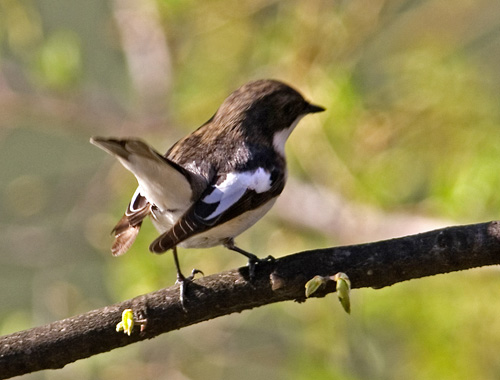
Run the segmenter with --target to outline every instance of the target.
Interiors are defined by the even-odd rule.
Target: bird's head
[[[249,82],[232,93],[221,106],[214,117],[221,124],[231,128],[236,128],[250,139],[265,140],[273,144],[278,151],[284,153],[284,143],[301,118],[307,114],[325,111],[323,107],[309,103],[300,93],[291,87],[279,81],[266,79]]]

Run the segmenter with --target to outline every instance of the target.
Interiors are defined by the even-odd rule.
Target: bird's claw
[[[188,284],[191,283],[194,278],[196,274],[201,273],[203,276],[204,274],[201,270],[197,269],[193,269],[191,272],[190,276],[186,277],[181,273],[180,272],[177,274],[177,278],[176,283],[181,285],[180,286],[180,299],[181,305],[184,311],[187,311],[186,307],[185,302],[187,291]]]
[[[256,265],[263,263],[272,263],[276,261],[276,259],[272,256],[270,255],[266,257],[261,259],[256,256],[254,257],[249,258],[248,264],[250,281],[255,281]]]

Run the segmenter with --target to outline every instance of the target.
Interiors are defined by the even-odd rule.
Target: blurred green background
[[[314,0],[302,1],[86,0],[0,0],[0,334],[5,334],[57,320],[171,285],[176,280],[171,255],[154,256],[146,249],[157,233],[148,222],[130,252],[119,258],[110,257],[111,229],[121,216],[135,188],[135,178],[110,157],[88,143],[90,136],[140,136],[162,151],[208,119],[231,91],[251,79],[274,77],[292,84],[311,100],[326,107],[328,112],[304,118],[287,145],[291,182],[271,214],[237,240],[241,246],[261,256],[279,256],[301,250],[394,237],[452,224],[481,222],[497,218],[500,212],[500,95],[500,3],[496,0]],[[217,319],[71,364],[64,369],[26,375],[22,379],[318,379],[500,379],[500,273],[494,267],[412,281],[379,290],[363,289],[352,292],[352,316],[344,314],[334,295],[300,304],[283,303]],[[209,274],[246,264],[240,256],[220,248],[181,251],[181,264],[186,272],[195,267]]]

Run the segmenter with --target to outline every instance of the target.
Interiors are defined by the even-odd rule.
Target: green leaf
[[[348,277],[345,273],[340,272],[333,276],[333,278],[336,282],[336,289],[339,300],[342,306],[347,313],[350,314],[350,295],[351,285],[350,281]]]
[[[134,326],[134,320],[133,313],[132,309],[125,309],[122,313],[122,321],[117,324],[116,329],[117,332],[123,331],[126,334],[130,336],[133,328]]]
[[[321,287],[325,285],[330,279],[328,277],[324,277],[317,275],[312,279],[308,281],[305,285],[306,290],[305,293],[306,297],[308,297],[314,293]]]

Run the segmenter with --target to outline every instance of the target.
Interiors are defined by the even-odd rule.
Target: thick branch
[[[276,302],[288,300],[304,301],[304,284],[315,275],[331,275],[340,271],[348,274],[354,288],[369,287],[379,288],[410,279],[500,263],[500,221],[480,224],[447,228],[401,238],[367,244],[315,250],[290,255],[270,263],[258,264],[255,282],[249,283],[247,267],[204,277],[194,281],[188,288],[187,313],[180,306],[178,285],[77,316],[9,335],[0,338],[0,378],[7,378],[39,370],[60,368],[69,363],[139,341],[152,338],[163,333],[224,315]],[[137,318],[145,318],[148,322],[143,332],[136,328],[130,337],[114,330],[124,308],[132,308]],[[321,297],[334,291],[334,284],[318,292],[316,296]]]

